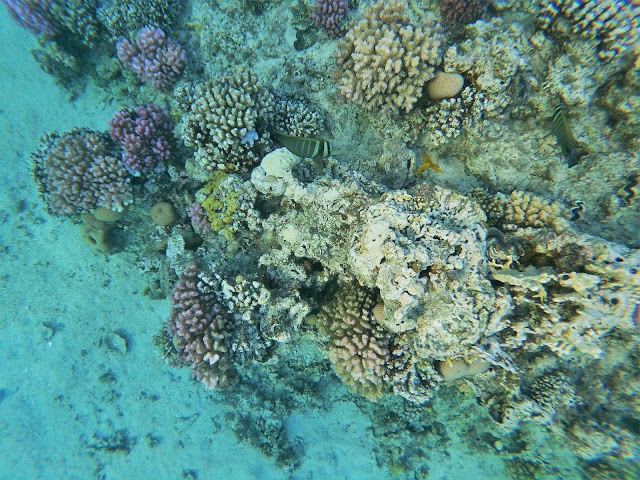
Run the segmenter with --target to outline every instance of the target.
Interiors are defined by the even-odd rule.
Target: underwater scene
[[[0,0],[0,366],[0,479],[299,480],[636,480],[640,473],[640,0]]]

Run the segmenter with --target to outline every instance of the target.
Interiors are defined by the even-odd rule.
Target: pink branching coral
[[[132,175],[136,176],[149,173],[155,169],[159,163],[165,162],[169,157],[171,152],[170,141],[172,134],[172,124],[171,117],[168,111],[152,103],[139,106],[131,110],[121,110],[115,113],[114,117],[109,122],[110,128],[109,132],[113,140],[118,142],[122,148],[122,163]]]
[[[188,214],[191,220],[193,227],[198,231],[203,232],[207,232],[211,231],[211,224],[203,207],[201,203],[195,202],[191,204],[189,209]]]
[[[322,335],[328,338],[327,350],[336,373],[350,390],[361,394],[374,401],[380,397],[388,387],[385,381],[390,357],[391,335],[375,321],[373,310],[376,302],[367,291],[353,287],[345,287],[337,293],[335,300],[323,307],[323,309],[313,320]]]
[[[479,19],[486,10],[487,6],[486,0],[441,0],[441,10],[442,22],[445,26],[453,29],[457,29],[474,22]]]
[[[234,376],[235,371],[229,356],[227,344],[231,329],[229,319],[218,304],[214,288],[214,281],[195,264],[191,263],[183,271],[171,297],[173,304],[178,306],[171,310],[168,325],[169,334],[173,335],[178,359],[190,366],[194,377],[203,383],[208,390],[227,386]]]
[[[312,16],[317,27],[321,28],[326,32],[329,37],[335,38],[340,36],[344,33],[341,27],[341,22],[348,12],[348,0],[316,0],[313,7]]]
[[[133,70],[141,81],[148,83],[156,90],[168,90],[182,73],[186,64],[186,55],[182,46],[172,39],[167,38],[163,30],[157,27],[148,26],[139,30],[132,39],[121,38],[116,44],[117,56],[126,66]]]
[[[54,214],[68,216],[101,207],[114,211],[122,211],[132,200],[132,191],[126,171],[120,161],[112,155],[105,136],[101,133],[85,129],[75,130],[61,134],[54,133],[44,136],[39,147],[32,155],[34,162],[34,175],[39,183],[39,189],[50,211]]]

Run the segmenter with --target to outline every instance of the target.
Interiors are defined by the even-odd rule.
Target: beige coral
[[[395,110],[410,110],[421,95],[423,85],[434,76],[435,67],[440,63],[444,39],[442,26],[432,19],[421,18],[421,24],[415,24],[411,21],[406,0],[393,0],[389,1],[378,1],[363,12],[364,18],[349,30],[344,39],[340,42],[336,57],[341,76],[339,89],[340,93],[350,101],[361,104],[370,109],[386,105]]]
[[[321,311],[310,320],[317,326],[321,334],[328,338],[327,349],[336,373],[350,390],[363,395],[373,401],[377,400],[387,388],[384,378],[387,373],[387,365],[389,361],[390,336],[376,321],[373,314],[375,300],[368,291],[357,287],[348,286],[341,289],[336,295],[334,300],[324,305]]]

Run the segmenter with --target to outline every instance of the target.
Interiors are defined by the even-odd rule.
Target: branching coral
[[[269,134],[266,130],[266,125],[271,119],[274,106],[274,97],[267,89],[263,87],[254,74],[246,69],[219,77],[215,82],[210,81],[193,87],[186,86],[178,89],[177,94],[179,105],[184,112],[181,127],[183,139],[187,145],[196,147],[196,159],[199,165],[206,170],[221,169],[231,171],[242,171],[257,163],[261,157],[271,149]]]
[[[382,395],[387,387],[384,379],[387,371],[389,361],[390,335],[376,321],[373,315],[375,301],[368,291],[356,287],[345,287],[336,294],[334,301],[325,305],[322,311],[310,320],[318,327],[321,334],[327,338],[327,348],[336,373],[351,390],[361,394],[374,401]]]
[[[541,29],[548,30],[558,26],[558,20],[562,17],[569,19],[571,26],[571,31],[592,39],[598,39],[601,43],[601,48],[597,55],[604,60],[609,61],[622,52],[626,50],[640,39],[640,5],[637,1],[613,0],[540,0],[540,12],[537,18]]]
[[[434,76],[435,67],[440,63],[444,39],[442,26],[431,19],[421,18],[419,23],[413,23],[409,17],[407,0],[394,0],[390,1],[379,1],[363,11],[364,19],[351,28],[339,45],[336,57],[339,68],[340,82],[339,91],[350,101],[364,105],[369,110],[385,105],[395,110],[409,111],[421,95],[423,85]]]
[[[122,211],[132,200],[132,191],[127,174],[119,159],[113,157],[106,138],[102,133],[84,129],[71,131],[61,134],[54,133],[44,136],[39,147],[32,155],[35,164],[34,174],[39,183],[41,193],[51,212],[60,215],[70,215],[77,214],[100,207],[115,211]]]

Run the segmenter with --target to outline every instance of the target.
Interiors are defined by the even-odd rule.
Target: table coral
[[[391,1],[379,1],[363,11],[364,18],[349,30],[344,39],[340,41],[336,55],[340,79],[339,92],[350,101],[364,105],[369,110],[385,105],[395,111],[400,110],[409,111],[421,95],[423,85],[435,75],[435,67],[440,63],[444,38],[442,26],[432,19],[422,18],[414,24],[409,16],[407,0],[393,0]]]

